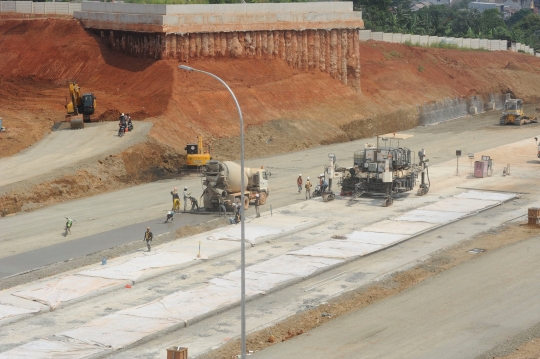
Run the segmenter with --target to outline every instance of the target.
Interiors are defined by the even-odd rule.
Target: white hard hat
[[[300,173],[299,176],[302,176]]]
[[[124,113],[121,113],[122,116],[124,116]]]
[[[320,177],[324,177],[324,174],[320,174]]]
[[[256,194],[256,197],[259,197],[259,194]]]
[[[307,180],[311,179],[309,178],[311,177],[307,177]]]
[[[184,190],[187,190],[189,188],[185,187],[184,186]]]

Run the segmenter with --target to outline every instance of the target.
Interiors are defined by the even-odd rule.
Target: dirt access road
[[[9,190],[8,185],[34,179],[39,183],[44,182],[49,178],[57,178],[62,172],[76,168],[82,168],[88,163],[101,156],[118,153],[136,144],[145,140],[153,124],[146,122],[133,123],[137,130],[121,138],[117,137],[119,126],[115,123],[103,123],[87,124],[84,130],[73,131],[69,129],[54,131],[39,142],[25,150],[13,156],[0,159],[0,195]]]

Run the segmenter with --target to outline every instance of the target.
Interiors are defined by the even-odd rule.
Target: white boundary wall
[[[370,30],[359,30],[359,37],[360,41],[370,41],[368,40],[397,43],[409,43],[415,46],[431,46],[439,43],[444,44],[454,44],[458,47],[476,49],[483,49],[491,51],[509,51],[516,52],[520,51],[540,57],[540,53],[535,53],[534,49],[520,43],[512,43],[508,47],[507,40],[501,40],[477,39],[466,38],[444,37],[421,35],[383,33],[381,32],[373,32]]]
[[[8,13],[8,12],[32,14],[49,14],[72,15],[74,11],[81,11],[81,3],[67,2],[43,2],[21,1],[0,1],[0,13]]]

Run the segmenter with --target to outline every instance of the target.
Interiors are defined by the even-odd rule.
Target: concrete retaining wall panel
[[[392,42],[392,38],[393,34],[391,33],[383,33],[383,37],[382,41],[385,42]]]
[[[209,5],[203,4],[175,5],[166,5],[163,15],[190,14],[197,14],[226,13],[230,14],[281,13],[336,13],[353,12],[353,2],[306,2],[284,3],[247,3],[225,4],[213,4]],[[124,11],[133,11],[140,13],[136,8],[124,8]],[[88,11],[100,11],[89,5]],[[146,6],[143,4],[128,4],[137,7]],[[85,6],[82,10],[86,10]]]
[[[29,14],[33,12],[32,2],[22,1],[17,1],[16,4],[16,12],[19,13],[25,13]]]
[[[37,3],[33,3],[33,13],[38,14],[45,14],[45,3],[41,3],[35,2]],[[85,13],[81,13],[85,15],[87,14]]]
[[[426,45],[430,45],[439,43],[439,37],[435,36],[429,36],[428,39],[428,44]]]
[[[448,44],[451,45],[455,45],[455,37],[446,37],[444,38],[440,38],[440,43]]]
[[[358,33],[359,33],[359,37],[360,41],[366,41],[371,40],[371,30],[359,30]]]
[[[486,49],[489,50],[490,48],[489,44],[489,40],[485,39],[478,39],[479,44],[478,47],[478,48],[482,49]]]
[[[469,38],[464,38],[463,41],[463,46],[461,47],[466,48],[471,48],[471,39]]]
[[[506,51],[508,50],[507,46],[507,41],[505,40],[500,40],[500,50],[502,51]]]
[[[372,32],[371,35],[371,39],[375,41],[383,41],[383,32]]]
[[[0,11],[3,12],[16,12],[16,2],[14,1],[0,1]]]
[[[419,44],[422,46],[427,46],[429,41],[429,36],[425,35],[421,35],[420,37],[419,35]]]
[[[500,46],[499,48],[500,43],[499,40],[488,40],[488,46],[489,50],[494,51],[500,51]]]
[[[401,43],[407,43],[411,41],[411,34],[403,34],[401,39]]]
[[[410,39],[411,43],[411,44],[415,45],[419,45],[421,44],[420,39],[420,35],[411,35]]]
[[[459,47],[463,47],[463,38],[455,38],[454,41],[455,44]]]
[[[470,48],[475,49],[479,49],[480,47],[480,39],[471,39],[470,46]]]
[[[59,14],[66,14],[66,15],[70,13],[69,8],[69,3],[56,2],[52,4],[55,4],[56,6],[56,13]]]
[[[400,33],[394,33],[392,37],[392,38],[391,42],[396,43],[401,43],[402,41],[402,34]]]
[[[49,2],[45,2],[45,13],[50,14],[55,14],[56,12],[56,3]]]

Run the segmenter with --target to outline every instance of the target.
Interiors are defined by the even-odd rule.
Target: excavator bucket
[[[83,116],[72,116],[70,122],[71,128],[72,130],[77,129],[84,129],[84,125]]]

